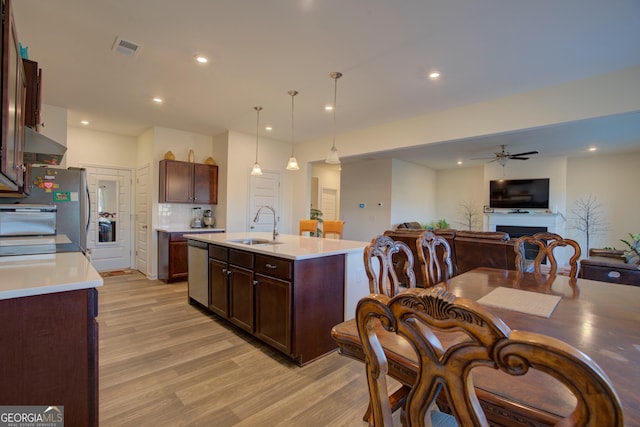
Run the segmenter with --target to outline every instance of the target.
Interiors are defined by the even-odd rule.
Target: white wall
[[[629,240],[629,233],[640,233],[640,199],[637,188],[640,182],[640,152],[616,155],[599,155],[584,157],[572,158],[568,160],[567,198],[568,235],[579,241],[584,251],[586,247],[584,235],[573,228],[575,216],[572,212],[576,199],[588,197],[591,193],[601,205],[602,218],[608,223],[610,229],[601,234],[591,236],[590,247],[595,248],[608,246],[622,249],[626,247],[619,239]]]
[[[382,159],[343,164],[341,174],[341,216],[345,222],[343,238],[349,240],[370,241],[372,237],[381,234],[388,229],[391,222],[392,183],[392,159]],[[362,202],[363,208],[358,207]]]
[[[467,203],[478,211],[478,221],[473,229],[482,229],[483,205],[487,204],[488,194],[485,195],[484,176],[484,168],[480,166],[476,167],[456,168],[437,171],[436,176],[437,186],[436,197],[436,213],[437,219],[444,219],[450,224],[451,228],[462,229],[467,229],[467,224],[463,215],[461,205]]]
[[[226,228],[227,232],[242,232],[249,231],[248,225],[250,220],[248,200],[250,171],[255,159],[256,136],[231,131],[228,135],[228,147],[227,158],[228,170],[226,191],[227,195]],[[258,161],[263,171],[280,173],[280,206],[275,208],[280,219],[278,227],[280,233],[291,233],[292,222],[291,218],[293,197],[292,191],[293,179],[300,171],[288,171],[284,170],[290,154],[290,143],[272,140],[261,137],[259,141]],[[295,231],[297,234],[297,219]]]
[[[414,221],[425,223],[435,220],[436,214],[436,172],[431,169],[395,158],[392,162],[392,183],[390,211],[390,222],[379,234],[386,230],[395,228],[400,223]]]
[[[221,228],[225,228],[227,223],[228,193],[228,175],[229,171],[228,154],[228,146],[229,132],[224,133],[213,137],[212,151],[214,160],[218,166],[218,205],[211,209],[214,210],[216,221],[216,227]]]
[[[82,164],[134,169],[136,165],[137,155],[137,138],[130,136],[126,136],[103,132],[99,132],[84,128],[74,127],[67,128],[67,144],[68,150],[65,155],[67,162],[67,166],[79,166]]]
[[[38,131],[42,134],[62,145],[69,147],[67,141],[67,109],[53,105],[41,104],[41,123]],[[69,149],[61,161],[60,167],[65,168],[72,165],[68,161]]]

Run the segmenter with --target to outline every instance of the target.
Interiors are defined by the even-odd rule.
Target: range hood
[[[24,163],[38,163],[54,165],[59,165],[67,149],[66,147],[43,135],[30,128],[25,126],[25,138],[24,159]]]

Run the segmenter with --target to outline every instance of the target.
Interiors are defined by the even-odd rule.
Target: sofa
[[[448,229],[434,229],[434,233],[445,238],[451,248],[451,258],[453,266],[453,276],[460,274],[479,267],[488,267],[515,270],[515,258],[514,241],[511,241],[508,234],[503,232],[489,232]],[[393,230],[387,230],[384,234],[395,240],[405,242],[411,249],[414,256],[414,272],[416,276],[416,281],[419,286],[425,286],[417,249],[416,240],[426,229],[402,225]],[[398,264],[397,271],[401,271],[402,264]],[[443,254],[439,252],[439,257]]]

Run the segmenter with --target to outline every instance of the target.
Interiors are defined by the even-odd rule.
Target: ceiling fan
[[[494,152],[495,156],[491,157],[480,157],[472,158],[472,160],[485,159],[491,159],[489,163],[493,162],[497,162],[504,167],[507,163],[509,159],[520,160],[527,160],[530,158],[525,156],[531,155],[538,154],[538,151],[532,151],[513,154],[507,151],[505,151],[506,145],[501,145],[501,152]]]

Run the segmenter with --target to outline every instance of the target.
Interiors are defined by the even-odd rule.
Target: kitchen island
[[[79,252],[68,252],[36,255],[12,256],[0,257],[0,343],[0,402],[4,405],[57,405],[64,408],[65,425],[98,426],[98,350],[97,297],[96,287],[102,286],[103,280],[84,255]]]
[[[329,239],[290,235],[279,235],[276,242],[272,242],[272,233],[214,233],[208,234],[186,234],[186,238],[207,244],[208,265],[207,270],[208,284],[189,283],[191,303],[198,303],[283,353],[302,366],[335,349],[335,343],[329,333],[334,325],[354,316],[357,301],[369,293],[368,281],[364,270],[363,251],[368,242]],[[206,286],[205,298],[198,301],[191,297],[193,287]]]

